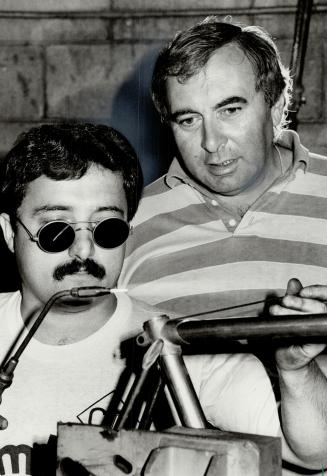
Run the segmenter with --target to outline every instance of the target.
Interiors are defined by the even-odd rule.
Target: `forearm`
[[[295,370],[279,370],[279,374],[281,394],[281,407],[282,427],[285,438],[288,444],[296,456],[305,463],[318,468],[327,464],[327,379],[313,359],[310,364],[302,368]]]

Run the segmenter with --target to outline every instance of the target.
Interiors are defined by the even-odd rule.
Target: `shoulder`
[[[0,293],[0,311],[7,307],[9,307],[18,303],[20,303],[21,299],[21,295],[20,291],[14,291],[16,292],[12,292]]]
[[[146,222],[162,212],[163,203],[167,203],[171,194],[171,189],[167,185],[165,181],[165,175],[154,182],[145,187],[135,216],[132,221],[132,224],[134,228]]]
[[[152,196],[154,196],[158,194],[164,193],[170,190],[170,187],[167,186],[166,179],[167,175],[164,175],[159,178],[145,187],[144,190],[143,194],[143,198],[148,198]]]
[[[327,173],[327,156],[310,152],[308,154],[309,161],[308,159],[308,164],[307,171],[313,173],[315,173],[319,175],[326,175]]]
[[[325,175],[327,168],[327,157],[321,154],[316,153],[308,150],[308,148],[304,145],[300,139],[299,135],[294,131],[290,130],[284,130],[279,136],[276,142],[276,145],[287,150],[292,151],[293,155],[294,165],[296,169],[299,163],[304,163],[306,172],[317,174]]]
[[[131,304],[131,315],[133,320],[133,324],[135,324],[138,328],[142,329],[144,323],[148,321],[162,316],[166,316],[170,319],[176,318],[179,316],[171,312],[167,313],[165,309],[155,306],[150,305],[144,302],[133,297],[129,296]]]
[[[311,152],[309,152],[309,157],[313,159],[322,160],[323,162],[327,162],[327,156],[324,155]]]
[[[21,330],[22,322],[20,310],[21,302],[21,294],[20,291],[5,293],[0,293],[0,316],[1,328],[0,339],[1,345],[0,354],[3,358],[3,351],[4,349],[8,350],[7,346],[9,342],[10,344],[12,338],[15,339],[17,338],[17,332]]]
[[[134,227],[152,222],[152,220],[157,220],[159,216],[162,217],[169,217],[183,209],[194,205],[198,205],[203,202],[191,186],[181,181],[171,186],[167,185],[165,177],[163,177],[155,182],[146,187],[141,200],[137,211],[132,223]]]
[[[131,302],[133,315],[139,316],[143,323],[144,322],[153,318],[165,315],[171,319],[179,317],[178,315],[170,312],[168,314],[166,309],[155,306],[150,305],[145,302],[130,296],[129,297]]]

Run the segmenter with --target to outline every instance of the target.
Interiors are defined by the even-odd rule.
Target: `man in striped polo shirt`
[[[155,105],[163,120],[171,126],[179,152],[166,174],[147,187],[134,221],[134,232],[129,242],[120,284],[128,287],[131,295],[152,304],[181,315],[201,315],[210,317],[248,315],[260,315],[266,305],[284,294],[288,282],[287,297],[271,310],[277,315],[290,311],[285,306],[296,310],[325,310],[324,305],[297,296],[304,285],[327,281],[327,159],[311,153],[301,145],[298,135],[285,129],[291,84],[288,72],[281,62],[276,46],[268,34],[258,27],[245,27],[211,17],[181,33],[159,54],[153,73],[152,92]],[[300,388],[305,402],[305,390],[316,388],[314,381],[319,381],[323,392],[327,392],[326,379],[314,359],[326,346],[310,345],[306,347],[295,347],[291,359],[280,351],[277,358],[280,373],[294,388]],[[323,297],[324,292],[319,288],[314,297]],[[285,421],[297,415],[283,414]],[[308,438],[308,449],[313,444],[318,443]],[[301,281],[290,280],[295,276]],[[296,398],[290,394],[286,398]]]
[[[327,162],[324,157],[309,153],[301,144],[296,133],[283,129],[290,91],[289,77],[269,36],[258,29],[217,22],[213,20],[180,33],[171,45],[162,52],[156,63],[153,79],[153,98],[162,118],[171,125],[180,154],[174,159],[167,174],[148,186],[134,221],[134,233],[130,242],[122,277],[132,293],[145,301],[185,315],[206,312],[211,316],[218,309],[270,298],[283,294],[288,280],[296,275],[304,284],[327,281]],[[262,312],[261,304],[225,311],[224,315],[251,315]]]

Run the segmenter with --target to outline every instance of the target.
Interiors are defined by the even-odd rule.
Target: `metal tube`
[[[138,379],[135,380],[125,402],[124,406],[119,415],[114,425],[113,429],[117,431],[122,429],[126,423],[136,401],[139,396],[144,385],[146,379],[150,369],[143,369]]]
[[[131,412],[134,406],[136,401],[140,395],[147,377],[150,369],[155,362],[158,358],[161,350],[163,346],[163,342],[159,339],[156,339],[152,344],[145,354],[143,358],[142,365],[142,370],[140,376],[136,378],[128,395],[125,403],[123,408],[120,413],[118,418],[116,421],[113,429],[118,430],[122,429],[126,423]]]
[[[153,390],[152,394],[149,398],[147,402],[143,413],[139,423],[137,427],[138,429],[149,430],[151,426],[152,420],[152,416],[154,408],[160,393],[164,387],[164,383],[160,374],[159,374],[157,378],[157,381]]]
[[[162,329],[169,320],[169,316],[163,315],[154,318],[144,323],[144,329],[147,335],[150,340],[160,340],[163,344],[160,355],[160,365],[163,370],[167,380],[166,382],[173,400],[180,419],[184,426],[195,428],[206,428],[207,425],[205,417],[194,388],[187,371],[181,354],[181,350],[180,346],[171,343],[164,339],[161,339]]]
[[[174,319],[166,322],[161,331],[161,337],[176,345],[202,343],[212,343],[223,340],[255,339],[260,338],[322,338],[327,337],[327,313],[322,314],[290,315],[279,317],[272,316],[260,318],[256,317],[220,319],[213,319],[205,320],[182,318]]]
[[[167,384],[180,419],[183,426],[194,428],[206,428],[207,426],[206,419],[197,397],[183,360],[180,354],[166,354],[161,356],[160,363],[165,375],[167,379]]]

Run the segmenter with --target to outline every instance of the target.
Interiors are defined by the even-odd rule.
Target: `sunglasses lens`
[[[129,225],[124,221],[118,218],[110,218],[104,220],[98,224],[95,228],[93,232],[94,238],[95,243],[100,247],[109,249],[111,248],[115,248],[123,244],[127,240],[129,233]]]
[[[39,245],[44,251],[52,253],[60,252],[65,250],[70,247],[73,242],[75,238],[75,234],[74,230],[72,226],[65,222],[55,221],[56,222],[51,222],[43,226],[39,232],[38,237]]]

